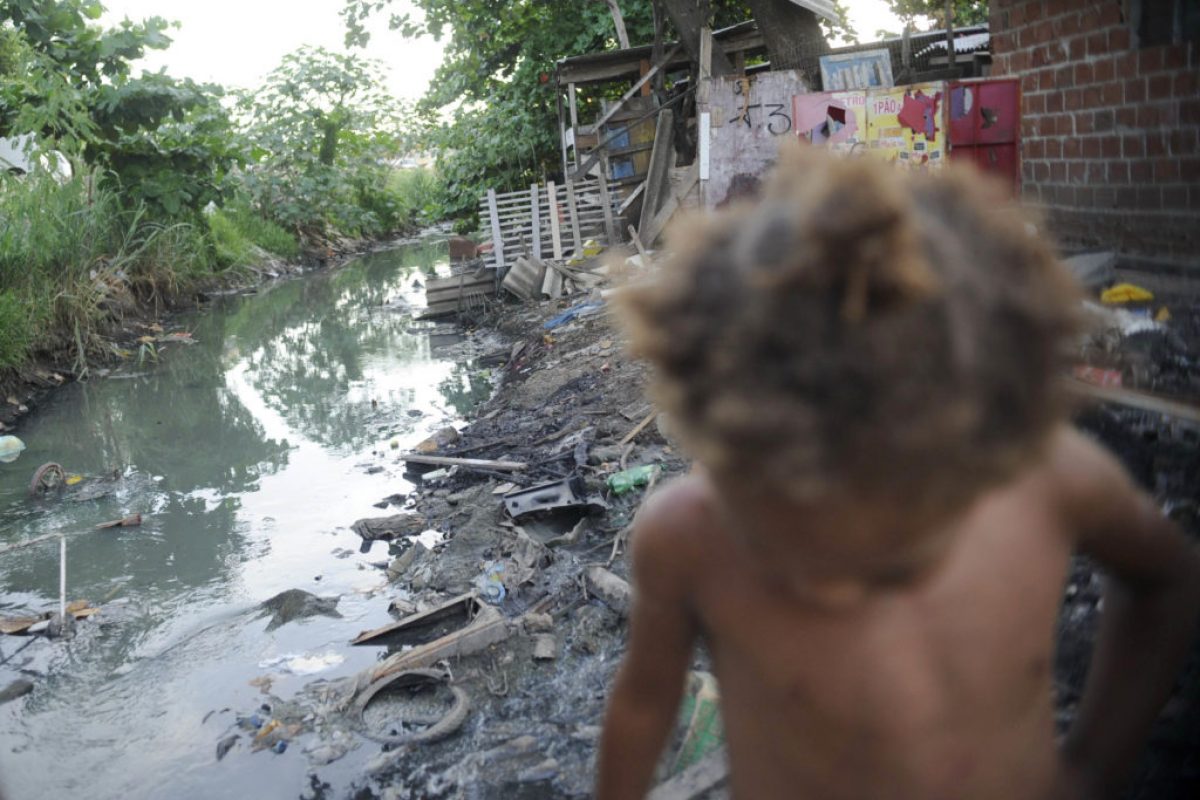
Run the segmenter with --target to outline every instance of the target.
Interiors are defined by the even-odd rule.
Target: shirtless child
[[[1079,300],[1073,285],[1019,212],[975,175],[910,176],[868,159],[836,159],[797,151],[786,154],[762,199],[679,231],[677,254],[654,284],[630,290],[623,305],[635,349],[655,366],[657,398],[698,465],[694,473],[653,495],[637,517],[633,542],[635,596],[629,648],[610,697],[599,759],[598,795],[601,800],[643,797],[674,721],[695,643],[705,641],[719,682],[734,796],[740,800],[1116,798],[1185,656],[1200,610],[1200,558],[1109,455],[1068,426],[1058,378]],[[1063,742],[1056,742],[1052,688],[1053,635],[1071,553],[1090,554],[1110,575],[1089,682],[1075,724]]]

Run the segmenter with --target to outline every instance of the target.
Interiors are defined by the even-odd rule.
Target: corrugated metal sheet
[[[987,31],[963,35],[955,35],[954,43],[955,53],[967,53],[989,48],[991,34]],[[944,39],[935,41],[915,54],[917,56],[923,56],[935,50],[945,51],[946,44]]]

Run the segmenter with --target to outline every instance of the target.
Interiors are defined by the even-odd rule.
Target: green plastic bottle
[[[610,490],[617,495],[625,494],[634,488],[646,485],[662,471],[658,464],[647,464],[614,474],[608,477],[607,484]]]

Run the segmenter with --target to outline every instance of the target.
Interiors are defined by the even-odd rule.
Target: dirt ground
[[[644,427],[627,448],[620,443],[653,411],[645,397],[646,367],[623,356],[623,340],[605,309],[547,332],[541,322],[562,311],[563,305],[513,306],[485,321],[512,345],[501,386],[456,441],[438,453],[480,459],[517,460],[532,466],[518,475],[525,484],[578,476],[593,507],[587,515],[513,520],[505,512],[500,494],[511,481],[505,474],[470,471],[435,472],[409,497],[395,497],[386,513],[417,514],[422,524],[447,534],[444,544],[409,555],[403,540],[392,543],[397,614],[420,611],[461,592],[480,590],[511,623],[512,636],[478,654],[449,662],[454,684],[469,693],[472,710],[459,731],[437,743],[398,748],[373,775],[364,776],[357,798],[521,798],[589,796],[605,695],[625,647],[626,623],[619,609],[589,591],[582,573],[596,564],[627,578],[629,565],[620,543],[646,489],[618,496],[608,491],[604,478],[626,466],[659,464],[664,480],[690,466],[656,419]],[[1200,440],[1196,429],[1147,412],[1107,405],[1082,410],[1076,423],[1110,447],[1192,536],[1199,536],[1195,486],[1200,485]],[[1200,795],[1200,644],[1156,729],[1128,798],[1188,798]],[[1173,324],[1161,335],[1122,338],[1108,352],[1108,365],[1127,368],[1127,385],[1165,390],[1184,397],[1197,386],[1196,353],[1200,352],[1200,306],[1184,296],[1172,299]],[[1067,727],[1081,692],[1100,607],[1102,577],[1082,558],[1073,567],[1059,620],[1056,677],[1059,722]],[[533,658],[538,633],[522,620],[538,612],[550,614],[553,658]],[[659,772],[665,779],[671,759],[669,752]],[[574,530],[573,541],[552,539]],[[701,652],[693,668],[708,666]],[[701,797],[725,796],[720,788]],[[681,726],[671,747],[679,746]]]

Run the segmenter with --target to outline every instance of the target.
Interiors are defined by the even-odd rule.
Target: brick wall
[[[994,75],[1020,76],[1023,108],[1022,147],[1023,192],[1027,200],[1046,209],[1052,229],[1065,248],[1110,248],[1128,254],[1200,269],[1200,59],[1196,44],[1141,46],[1125,13],[1127,0],[992,0],[990,25]]]

